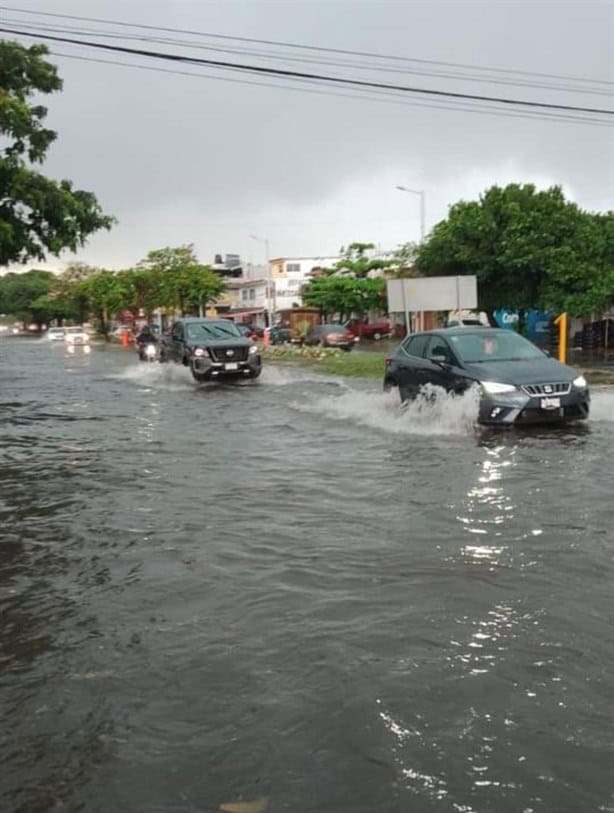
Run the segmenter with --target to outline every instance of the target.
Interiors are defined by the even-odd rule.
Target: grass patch
[[[275,362],[290,362],[309,366],[313,369],[322,373],[353,377],[361,377],[377,379],[383,379],[385,367],[385,353],[377,352],[358,352],[354,351],[346,352],[327,348],[305,347],[290,346],[278,346],[262,347],[263,360]]]

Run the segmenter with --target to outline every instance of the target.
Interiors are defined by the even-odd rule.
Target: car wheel
[[[261,374],[262,370],[262,366],[260,368],[256,370],[251,372],[249,376],[250,379],[254,379],[258,378]]]
[[[382,338],[382,334],[378,332],[375,332],[373,335],[373,339],[377,341],[378,341]]]
[[[162,348],[161,348],[158,355],[158,361],[161,363],[166,363],[168,360],[166,354]]]

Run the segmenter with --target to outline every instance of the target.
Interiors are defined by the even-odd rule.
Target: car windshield
[[[228,338],[241,337],[241,333],[238,329],[232,322],[220,320],[218,321],[210,321],[191,324],[187,325],[187,334],[190,339],[224,339]]]
[[[525,338],[510,330],[493,333],[487,331],[478,333],[469,332],[449,337],[455,351],[462,361],[469,363],[477,363],[499,361],[510,361],[543,358],[543,352]]]
[[[345,333],[346,329],[343,325],[333,324],[328,325],[324,325],[323,330],[328,333]]]
[[[65,329],[67,334],[79,334],[84,332],[82,327],[68,327]]]

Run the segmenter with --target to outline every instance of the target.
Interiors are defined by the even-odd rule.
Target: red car
[[[387,320],[378,320],[370,322],[365,322],[358,319],[350,319],[345,325],[346,329],[355,337],[362,339],[368,339],[379,340],[384,337],[392,336],[392,324]]]

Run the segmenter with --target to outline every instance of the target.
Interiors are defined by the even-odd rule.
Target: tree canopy
[[[109,229],[114,221],[112,217],[104,215],[93,193],[74,189],[70,181],[50,179],[32,169],[30,164],[43,162],[49,146],[56,139],[56,133],[43,125],[48,109],[31,101],[34,94],[49,94],[61,90],[62,83],[54,66],[44,59],[48,51],[43,45],[34,45],[28,48],[12,41],[0,41],[0,134],[3,144],[0,148],[0,266],[12,263],[24,263],[31,259],[44,260],[47,254],[59,255],[64,248],[75,252],[91,234],[102,228]]]
[[[522,310],[534,307],[585,315],[601,310],[614,302],[614,212],[598,215],[584,211],[574,203],[566,200],[560,187],[539,191],[532,185],[511,184],[503,188],[494,185],[475,202],[461,201],[450,208],[448,218],[435,226],[427,240],[418,246],[415,267],[418,275],[429,276],[475,274],[478,281],[479,307],[489,313],[500,306]]]
[[[334,277],[317,278],[310,281],[305,288],[303,294],[303,299],[306,305],[319,308],[325,317],[338,316],[342,322],[354,313],[366,313],[370,311],[382,310],[386,308],[386,287],[385,280],[381,278],[357,278],[332,276]]]
[[[344,256],[341,260],[336,263],[332,273],[338,274],[347,271],[353,276],[361,278],[367,277],[370,271],[373,270],[386,268],[390,265],[389,261],[374,258],[369,256],[368,252],[375,248],[374,243],[353,242],[345,249]]]

